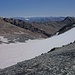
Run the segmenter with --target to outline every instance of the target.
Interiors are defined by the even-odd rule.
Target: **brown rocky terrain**
[[[60,34],[74,27],[75,22],[75,18],[71,17],[67,17],[62,21],[54,21],[50,22],[52,21],[48,22],[35,22],[29,23],[22,20],[10,18],[0,18],[0,35],[2,35],[9,40],[14,41],[12,40],[16,39],[16,41],[22,42],[29,39],[45,38],[46,38],[50,37],[54,35],[58,32],[60,33],[58,34]],[[19,39],[20,40],[17,39],[18,37]]]
[[[42,37],[46,38],[46,36],[40,33],[40,36],[39,33],[34,33],[31,31],[20,27],[7,22],[2,19],[4,18],[0,18],[0,36],[4,36],[2,37],[9,39],[7,40],[13,42],[18,41],[21,42],[25,42],[25,40],[32,39],[42,38]],[[26,23],[26,25],[27,25],[27,24]],[[18,39],[17,40],[17,38],[18,38]],[[0,41],[1,41],[1,40],[0,39]],[[14,41],[14,40],[15,40],[16,41]]]
[[[68,25],[72,27],[69,28],[73,27],[70,25],[73,25],[75,22],[75,18],[71,17],[67,17],[62,21],[54,21],[50,22],[52,21],[48,22],[45,22],[41,23],[43,22],[38,22],[28,23],[22,20],[16,19],[11,19],[13,18],[7,19],[9,18],[3,18],[3,20],[12,24],[20,27],[30,31],[34,33],[38,33],[41,37],[45,38],[43,37],[49,37],[53,35],[58,31],[63,28],[65,29],[64,25],[65,26],[67,27]],[[45,35],[43,36],[40,35]]]

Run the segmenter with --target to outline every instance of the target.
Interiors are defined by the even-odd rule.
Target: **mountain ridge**
[[[22,20],[18,20],[19,19],[15,20],[11,18],[12,19],[4,18],[4,20],[15,25],[25,29],[24,28],[29,30],[33,32],[42,33],[43,32],[43,34],[46,34],[46,36],[48,36],[48,37],[55,33],[53,31],[51,31],[53,28],[56,33],[56,30],[59,30],[59,28],[58,27],[60,27],[60,29],[64,26],[73,22],[75,22],[75,19],[71,17],[66,17],[64,20],[58,22],[57,21],[53,21],[53,22],[46,22],[46,23],[42,23],[41,21],[40,23],[36,23],[37,22],[29,23]],[[47,30],[51,30],[47,32]],[[51,27],[51,26],[54,26],[54,27]],[[19,23],[17,24],[17,22]],[[43,28],[45,28],[44,30]],[[48,25],[48,28],[47,28]],[[46,32],[45,29],[46,29]],[[68,23],[68,22],[70,22]],[[17,22],[16,21],[17,21]],[[46,28],[47,28],[47,29]],[[50,29],[49,29],[50,28]],[[51,32],[50,32],[51,31]],[[52,32],[53,32],[53,33]]]
[[[14,40],[13,38],[16,36],[16,40],[19,36],[20,37],[19,35],[17,38],[17,35],[13,35],[15,36],[12,36],[11,32],[13,32],[17,33],[18,34],[22,33],[21,34],[25,33],[24,34],[26,35],[23,35],[23,38],[21,37],[23,39],[24,38],[23,42],[24,41],[26,40],[24,39],[33,39],[46,38],[50,37],[54,35],[59,32],[59,34],[60,34],[74,27],[75,22],[75,18],[71,17],[67,17],[63,20],[61,21],[57,21],[43,22],[45,23],[41,22],[36,22],[30,23],[22,20],[10,18],[2,18],[1,16],[0,21],[0,23],[3,22],[4,22],[3,26],[6,26],[4,27],[8,26],[7,30],[6,30],[3,28],[0,29],[1,30],[1,34],[4,35],[3,31],[4,32],[7,34],[9,34],[9,35],[5,37],[10,38],[8,37],[12,38],[9,40],[13,39]],[[20,28],[21,32],[19,33],[20,32],[14,32],[16,31],[18,28],[18,31],[19,31]],[[13,31],[13,26],[15,28]],[[12,28],[11,26],[12,24]],[[1,24],[0,25],[1,27]],[[5,24],[7,25],[4,25]]]

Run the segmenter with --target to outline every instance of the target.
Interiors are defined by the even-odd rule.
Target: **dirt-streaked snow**
[[[41,54],[42,53],[44,53],[48,51],[54,47],[57,47],[68,44],[69,43],[74,41],[75,39],[75,28],[72,28],[72,29],[64,33],[57,36],[54,36],[50,38],[41,40],[30,40],[26,42],[28,43],[24,43],[10,44],[4,44],[0,45],[0,68],[4,68],[15,64],[18,62],[19,62],[30,59]]]
[[[8,42],[8,40],[2,36],[0,36],[0,41],[4,42]]]

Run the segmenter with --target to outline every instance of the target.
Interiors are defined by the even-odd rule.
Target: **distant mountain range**
[[[31,22],[49,22],[52,21],[50,22],[55,21],[60,21],[65,19],[65,17],[31,17],[27,18],[21,17],[12,17],[15,19],[24,20],[22,21]]]

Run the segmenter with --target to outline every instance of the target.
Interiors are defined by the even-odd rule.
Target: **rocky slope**
[[[40,34],[38,35],[44,38],[46,37],[50,37],[52,35],[48,33],[47,32],[36,27],[32,26],[33,25],[22,20],[15,19],[15,20],[11,18],[12,19],[4,18],[2,19],[7,22],[17,26],[30,31],[37,34],[37,35]]]
[[[4,36],[2,37],[7,38],[8,41],[11,42],[19,41],[20,42],[25,42],[25,40],[39,38],[40,38],[42,37],[38,35],[40,34],[36,34],[28,30],[22,28],[9,23],[4,21],[3,18],[0,18],[0,36]],[[1,43],[1,39],[0,41]]]
[[[44,38],[46,38],[50,37],[54,35],[58,32],[60,33],[58,34],[60,34],[74,27],[75,22],[75,18],[72,17],[68,17],[66,18],[62,21],[57,21],[43,22],[35,22],[29,23],[22,20],[10,18],[0,18],[0,35],[5,35],[6,33],[6,36],[5,37],[9,39],[13,39],[13,41],[16,37],[16,40],[19,36],[20,40],[18,40],[22,42],[28,39]]]
[[[75,18],[71,17],[66,17],[64,20],[60,21],[55,21],[43,23],[39,22],[41,23],[37,23],[35,22],[31,24],[35,27],[43,30],[49,34],[53,35],[58,32],[61,33],[62,33],[74,27],[75,22]]]
[[[28,60],[21,62],[17,63],[17,64],[7,68],[3,69],[0,70],[0,75],[75,75],[75,42],[73,43],[71,43],[65,46],[51,49],[48,53],[42,54],[41,55],[30,60]]]
[[[3,18],[3,20],[14,25],[18,26],[22,28],[30,31],[34,33],[35,33],[43,38],[46,38],[51,36],[55,34],[56,33],[58,32],[56,31],[61,31],[61,28],[63,30],[62,28],[64,27],[65,30],[65,27],[63,26],[66,26],[70,25],[71,27],[70,26],[70,30],[72,26],[71,25],[73,25],[75,22],[75,18],[71,17],[68,17],[66,18],[62,21],[53,21],[47,22],[41,23],[43,22],[37,22],[29,23],[22,20],[10,18],[11,19],[5,18]],[[65,32],[66,31],[64,31],[64,32]]]
[[[67,25],[63,26],[60,30],[59,28],[59,32],[58,30],[59,34],[63,33],[69,30],[74,27],[75,27],[75,18],[71,17],[67,17],[62,21],[61,22]]]

